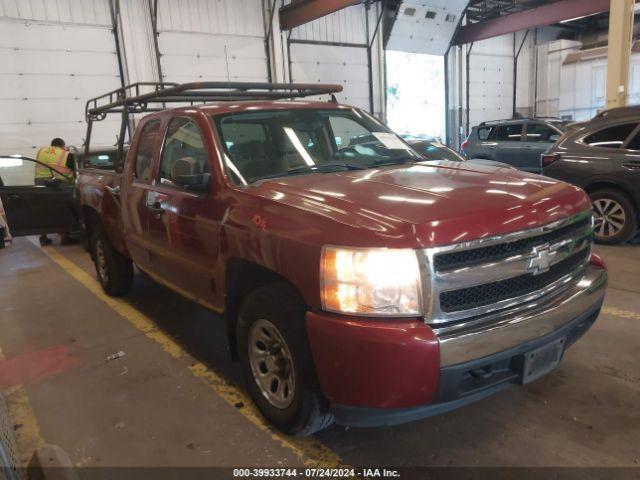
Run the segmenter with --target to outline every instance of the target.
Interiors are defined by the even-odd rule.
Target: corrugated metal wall
[[[514,79],[513,62],[513,36],[507,35],[474,43],[471,53],[469,78],[470,82],[470,94],[469,98],[470,110],[470,122],[471,126],[487,120],[506,118],[511,117],[513,105],[513,83]]]
[[[197,79],[245,81],[267,81],[268,77],[264,35],[264,24],[261,1],[257,0],[211,1],[205,0],[160,0],[158,4],[158,38],[163,80],[181,82]]]
[[[20,153],[33,156],[38,147],[48,143],[55,136],[63,137],[69,144],[80,146],[84,136],[84,104],[91,95],[119,87],[120,83],[114,39],[111,30],[111,19],[107,0],[0,0],[0,93],[0,135],[3,140],[0,146],[0,153]],[[111,135],[101,137],[98,131],[96,139],[102,142],[112,142]]]
[[[336,95],[338,101],[368,110],[371,110],[370,85],[373,91],[373,113],[380,117],[384,116],[384,98],[382,74],[383,66],[380,32],[373,38],[380,11],[380,4],[374,4],[369,10],[363,5],[352,6],[292,30],[289,38],[290,74],[293,82],[313,82],[337,83],[343,85],[343,92]],[[369,62],[367,47],[371,42],[371,62]]]

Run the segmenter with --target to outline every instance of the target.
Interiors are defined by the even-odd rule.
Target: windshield
[[[230,176],[238,185],[244,185],[266,178],[274,178],[288,175],[313,174],[351,169],[361,169],[423,160],[424,159],[405,142],[372,117],[354,109],[334,109],[328,110],[306,109],[293,109],[278,111],[247,112],[215,116],[214,121],[225,148],[225,165]]]
[[[428,141],[420,142],[413,143],[413,147],[425,158],[428,160],[447,160],[460,162],[467,161],[464,157],[451,149],[438,142]]]

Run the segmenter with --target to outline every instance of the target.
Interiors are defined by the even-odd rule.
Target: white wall
[[[593,54],[597,50],[580,50],[581,44],[573,41],[560,40],[538,46],[539,73],[538,80],[538,95],[537,106],[539,115],[559,116],[578,121],[585,121],[593,117],[605,104],[606,68],[607,62],[604,51]],[[640,53],[633,53],[631,57],[628,102],[631,106],[640,104]],[[579,52],[582,59],[578,61],[569,61],[568,56]]]
[[[449,104],[448,119],[449,130],[447,142],[456,149],[467,134],[467,111],[469,129],[483,121],[509,118],[513,116],[514,76],[514,57],[522,44],[517,63],[516,90],[516,112],[527,116],[533,111],[535,80],[535,56],[534,34],[532,30],[525,38],[525,32],[500,36],[450,49],[448,56]],[[467,110],[467,73],[466,69],[467,53],[469,58],[469,104]]]
[[[63,137],[70,145],[80,145],[84,137],[84,110],[86,99],[98,92],[105,92],[119,87],[120,83],[115,45],[111,31],[111,20],[107,0],[62,1],[56,2],[41,0],[1,0],[0,5],[0,106],[0,154],[18,153],[34,157],[38,147],[50,142],[53,137]],[[110,138],[98,133],[96,139],[102,143],[109,142]]]
[[[318,82],[337,83],[343,85],[343,92],[336,95],[338,101],[365,109],[370,111],[369,84],[372,83],[374,104],[373,113],[380,118],[384,118],[384,63],[381,28],[374,39],[373,36],[381,7],[378,2],[368,9],[363,5],[357,5],[339,11],[294,29],[283,41],[289,44],[290,77],[293,82],[314,83]],[[372,82],[369,81],[369,61],[366,47],[371,43],[371,54]]]

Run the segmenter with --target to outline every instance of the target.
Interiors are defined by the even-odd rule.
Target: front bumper
[[[481,399],[520,381],[524,353],[565,335],[569,346],[590,328],[599,314],[606,288],[607,279],[606,270],[590,264],[581,280],[561,294],[546,302],[515,314],[507,312],[487,325],[478,326],[438,337],[424,322],[412,321],[355,319],[321,313],[308,312],[307,327],[321,390],[329,401],[339,424],[357,426],[393,425],[441,413]]]

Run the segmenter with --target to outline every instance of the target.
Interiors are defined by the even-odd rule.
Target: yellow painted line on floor
[[[631,311],[624,310],[614,307],[603,307],[601,311],[603,313],[619,317],[636,320],[640,320],[640,313]]]
[[[270,435],[272,439],[291,451],[302,461],[305,466],[330,468],[341,466],[341,460],[338,455],[313,437],[305,438],[289,437],[273,429],[261,415],[246,393],[241,390],[219,373],[198,362],[190,366],[190,370],[194,377],[206,382],[216,394],[232,406],[255,426]],[[168,353],[176,359],[188,354],[181,346],[159,329],[151,319],[125,301],[121,299],[108,296],[94,278],[73,262],[51,247],[41,247],[42,251],[53,261],[97,297],[149,338],[157,342]]]
[[[2,391],[6,401],[8,416],[14,428],[15,437],[19,456],[20,466],[27,466],[35,451],[44,445],[45,443],[40,431],[39,423],[30,402],[26,389],[22,386],[15,386]],[[4,355],[0,346],[0,361],[4,360]]]

